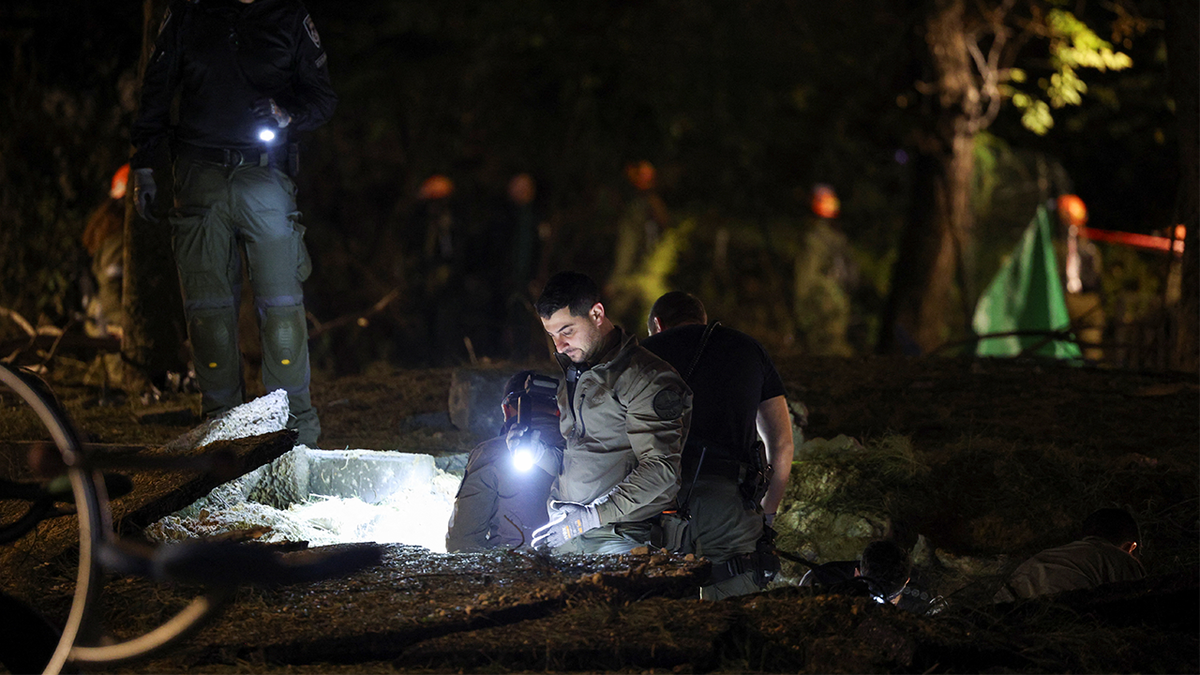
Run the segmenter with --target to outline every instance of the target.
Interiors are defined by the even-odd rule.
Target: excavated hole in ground
[[[222,485],[188,507],[162,518],[145,529],[148,539],[164,542],[199,536],[215,536],[242,531],[264,543],[305,542],[312,546],[361,542],[398,543],[423,546],[434,552],[444,552],[446,530],[465,462],[465,453],[436,458],[427,454],[365,450],[321,450],[298,446],[272,463]]]

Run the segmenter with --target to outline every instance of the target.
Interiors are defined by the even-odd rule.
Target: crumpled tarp
[[[1054,250],[1049,217],[1045,208],[1039,205],[1038,211],[1015,248],[980,298],[972,321],[973,329],[980,338],[975,353],[980,356],[1002,356],[1033,355],[1064,359],[1081,359],[1081,353],[1077,344],[1071,341],[1051,339],[1050,332],[1070,330],[1070,322]],[[1028,334],[987,337],[992,334],[1018,332],[1028,332]]]

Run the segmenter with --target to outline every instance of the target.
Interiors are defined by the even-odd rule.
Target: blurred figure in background
[[[799,343],[810,354],[847,356],[853,352],[847,339],[847,333],[851,320],[851,300],[853,288],[858,282],[858,268],[852,257],[848,239],[835,221],[840,214],[840,202],[832,186],[819,184],[813,187],[810,206],[814,217],[801,238],[794,265],[794,311]]]
[[[613,256],[613,266],[605,286],[605,294],[610,299],[609,317],[620,325],[637,326],[649,310],[649,305],[659,293],[644,290],[640,277],[653,272],[646,269],[646,265],[659,242],[660,237],[671,221],[666,205],[657,192],[658,182],[657,171],[651,162],[643,160],[625,166],[625,176],[636,192],[618,221]]]
[[[464,295],[464,284],[467,237],[460,219],[454,209],[451,200],[455,192],[455,183],[445,175],[435,174],[426,179],[419,188],[415,228],[424,233],[420,279],[423,284],[421,302],[427,335],[426,342],[433,363],[446,363],[454,361],[452,355],[462,353],[463,333],[458,329],[463,308],[460,304]]]
[[[526,361],[533,357],[541,357],[547,352],[541,326],[532,302],[544,270],[543,256],[545,240],[549,234],[547,225],[541,221],[535,205],[538,184],[529,173],[518,173],[511,178],[506,187],[506,195],[499,221],[491,231],[495,241],[491,256],[498,268],[496,298],[505,308],[500,338],[504,355],[516,362]]]
[[[122,284],[124,268],[124,243],[125,199],[130,169],[128,162],[118,169],[112,177],[108,201],[94,210],[90,215],[82,237],[82,242],[91,259],[91,270],[95,283],[94,293],[88,293],[85,302],[86,321],[85,328],[88,335],[94,337],[121,336],[123,321],[122,296]]]
[[[1105,328],[1105,316],[1101,294],[1101,257],[1097,246],[1086,237],[1087,209],[1083,201],[1075,194],[1063,194],[1056,201],[1056,210],[1060,224],[1065,229],[1066,253],[1064,258],[1065,288],[1065,302],[1072,325],[1080,342],[1084,357],[1091,361],[1101,361],[1103,357],[1102,341]]]

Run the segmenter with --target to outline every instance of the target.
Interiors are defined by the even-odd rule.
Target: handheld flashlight
[[[515,443],[511,448],[513,465],[516,470],[523,473],[529,471],[540,459],[545,450],[545,446],[540,441],[542,431],[532,429],[527,420],[531,413],[527,397],[522,396],[517,398],[517,423],[515,428],[519,430]]]
[[[275,140],[276,136],[276,132],[268,127],[262,127],[258,133],[258,138],[265,143],[269,143]]]
[[[557,379],[532,373],[526,380],[523,389],[511,393],[505,400],[505,405],[515,409],[516,414],[508,442],[512,457],[513,468],[519,472],[525,473],[542,461],[547,451],[547,444],[542,441],[542,431],[535,428],[534,420],[539,420],[542,425],[549,419],[554,420],[558,415],[556,395],[557,387]]]
[[[536,456],[534,450],[528,445],[522,444],[513,451],[513,465],[516,470],[523,473],[528,471],[536,464]]]

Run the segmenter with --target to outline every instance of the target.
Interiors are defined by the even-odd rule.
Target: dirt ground
[[[1195,375],[1081,368],[1040,361],[878,358],[836,359],[784,355],[776,359],[792,401],[803,402],[809,412],[805,438],[853,437],[862,452],[799,451],[786,510],[805,508],[812,476],[837,469],[841,487],[827,502],[845,512],[885,512],[914,524],[924,539],[926,574],[949,600],[943,612],[926,616],[784,586],[753,596],[713,604],[690,599],[705,562],[661,555],[565,559],[519,553],[434,554],[418,547],[388,546],[382,565],[349,578],[275,589],[243,589],[219,620],[163,657],[111,669],[115,672],[520,672],[537,671],[710,672],[1197,672],[1200,668],[1200,611],[1197,572],[1199,564],[1200,390]],[[350,378],[314,377],[313,394],[324,428],[322,448],[411,449],[435,454],[466,451],[477,439],[444,423],[452,369],[403,370],[382,363]],[[994,575],[1046,546],[1069,541],[1082,515],[1100,506],[1124,506],[1140,520],[1148,579],[1095,593],[1076,593],[1016,605],[991,606]],[[198,399],[193,393],[144,402],[117,395],[98,406],[103,393],[62,369],[50,377],[57,392],[93,443],[162,444],[195,425]],[[180,604],[192,589],[165,588],[140,580],[116,579],[110,586],[110,625],[117,634],[135,632]],[[0,442],[28,440],[29,430],[6,412]],[[65,611],[61,597],[23,590],[50,617]],[[806,533],[781,531],[779,547],[811,555]],[[8,569],[5,586],[10,589],[19,577]],[[488,365],[512,372],[516,364]]]

